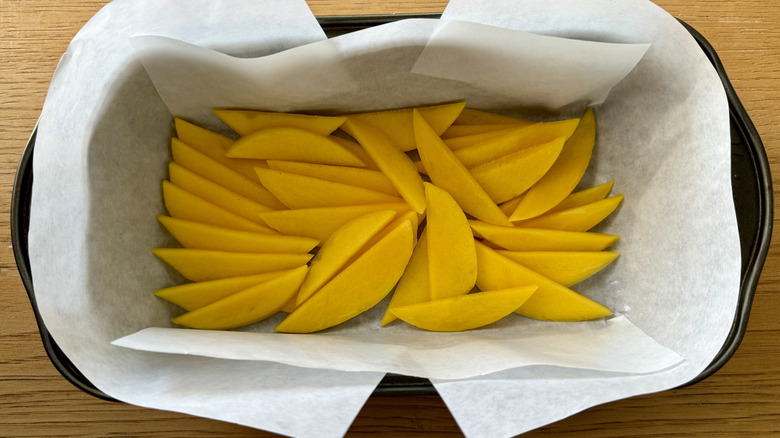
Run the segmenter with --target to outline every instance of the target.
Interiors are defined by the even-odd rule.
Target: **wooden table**
[[[2,160],[0,235],[4,243],[0,255],[0,436],[205,436],[268,436],[262,432],[226,423],[98,400],[77,390],[58,374],[43,350],[30,306],[13,259],[9,226],[11,191],[18,159],[38,117],[54,68],[72,37],[91,16],[107,2],[99,0],[0,0],[0,156]],[[754,301],[747,333],[736,355],[716,375],[690,387],[630,399],[599,406],[528,434],[534,436],[638,437],[643,436],[780,436],[780,247],[775,243],[771,248]],[[777,167],[780,151],[780,4],[775,0],[656,0],[657,4],[700,31],[716,49],[733,84],[765,144],[771,166]],[[356,419],[348,435],[353,436],[377,434],[460,436],[458,427],[439,397],[372,397]],[[441,12],[447,3],[440,0],[357,1],[309,0],[313,12],[318,15]]]

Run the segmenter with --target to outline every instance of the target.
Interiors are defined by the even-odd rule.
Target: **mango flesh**
[[[514,124],[480,124],[464,125],[460,124],[451,126],[443,133],[440,136],[443,140],[460,137],[486,133],[489,132],[502,131],[518,127],[518,124],[512,123]]]
[[[491,324],[511,314],[526,302],[538,288],[533,285],[490,291],[486,291],[432,301],[396,307],[392,311],[398,318],[419,328],[430,331],[449,332],[471,330]]]
[[[185,278],[192,281],[206,281],[232,277],[236,277],[289,269],[304,265],[311,259],[312,254],[268,253],[243,253],[183,248],[154,248],[152,252],[178,272]]]
[[[610,181],[599,185],[570,194],[562,201],[554,207],[550,209],[547,213],[552,213],[554,212],[582,206],[601,200],[607,197],[613,187],[614,181]]]
[[[423,231],[417,244],[414,249],[409,262],[393,293],[391,300],[380,324],[383,326],[397,319],[392,310],[398,307],[430,301],[431,297],[430,294],[428,260],[427,227]]]
[[[480,237],[502,248],[517,251],[600,251],[611,246],[619,240],[619,236],[590,232],[576,232],[547,229],[498,226],[478,221],[470,221],[470,225],[475,236]]]
[[[337,165],[364,167],[365,163],[339,143],[328,138],[302,129],[281,127],[283,128],[270,128],[247,135],[236,141],[226,153],[226,156],[234,158],[247,158],[268,160],[272,159],[279,160],[297,161]]]
[[[517,226],[536,228],[546,228],[567,231],[588,231],[612,213],[622,201],[623,195],[619,194],[614,196],[582,206],[554,212],[523,221],[516,222]]]
[[[266,129],[284,127],[303,129],[321,135],[327,135],[338,129],[345,119],[342,115],[333,117],[288,113],[232,109],[216,109],[212,112],[232,129],[242,136],[248,135]]]
[[[327,165],[322,164],[275,160],[268,160],[268,166],[274,170],[297,174],[360,187],[372,190],[394,196],[399,196],[398,191],[388,177],[380,171],[363,168]]]
[[[527,126],[514,126],[501,130],[491,131],[459,137],[455,137],[441,140],[452,150],[455,151],[473,146],[509,135],[511,135]]]
[[[604,268],[617,258],[618,253],[610,251],[584,251],[580,252],[542,251],[525,252],[498,250],[500,254],[564,286],[571,286],[595,274]]]

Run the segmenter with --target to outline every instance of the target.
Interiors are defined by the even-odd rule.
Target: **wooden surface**
[[[70,39],[105,2],[94,0],[0,0],[0,175],[1,193],[0,237],[3,243],[0,253],[0,436],[267,436],[262,432],[219,422],[98,400],[79,391],[57,373],[43,350],[31,308],[13,259],[9,226],[11,191],[18,159],[38,117],[51,76]],[[528,434],[534,436],[642,437],[657,436],[780,436],[780,247],[773,243],[756,293],[747,334],[735,356],[715,376],[690,387],[643,396],[596,407]],[[716,49],[733,84],[764,142],[772,168],[777,168],[780,155],[780,4],[776,0],[656,0],[657,4],[700,31]],[[350,428],[349,436],[384,434],[396,436],[415,435],[460,436],[460,430],[438,397],[372,397]],[[315,15],[429,12],[441,12],[447,1],[411,0],[365,0],[345,1],[309,0]]]

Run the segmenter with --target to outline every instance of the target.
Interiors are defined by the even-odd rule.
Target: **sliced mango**
[[[414,150],[416,146],[412,117],[413,110],[418,111],[425,119],[438,137],[446,130],[458,116],[465,106],[465,102],[458,102],[449,104],[421,107],[414,109],[408,108],[348,115],[348,119],[357,120],[375,127],[388,136],[398,147],[403,152]],[[349,126],[345,124],[342,129],[354,137]]]
[[[430,295],[432,300],[436,300],[465,294],[469,292],[475,284],[477,271],[474,241],[468,221],[465,215],[451,195],[444,190],[426,182],[425,186],[426,200],[428,205],[427,220],[427,237]]]
[[[323,179],[330,181],[357,186],[384,193],[395,196],[399,196],[398,192],[388,177],[379,171],[363,168],[343,166],[338,166],[310,163],[287,161],[269,160],[268,165],[271,169],[291,173]]]
[[[462,124],[450,126],[440,137],[443,139],[447,139],[474,135],[489,132],[507,130],[507,129],[516,128],[519,124],[482,124],[462,125]]]
[[[554,207],[550,209],[547,213],[551,213],[559,211],[582,206],[604,199],[609,194],[613,187],[614,181],[612,181],[576,192],[569,195],[562,201]]]
[[[342,138],[335,135],[331,135],[327,138],[339,144],[361,160],[365,164],[365,168],[373,170],[379,170],[378,166],[373,162],[371,158],[365,150],[357,143],[353,141]]]
[[[528,120],[471,108],[464,108],[455,121],[454,124],[462,125],[475,124],[513,124],[524,125],[535,123]]]
[[[583,116],[573,135],[569,139],[562,150],[559,158],[540,181],[535,184],[511,216],[511,220],[515,221],[539,216],[559,203],[573,191],[586,171],[592,155],[596,137],[596,123],[592,108],[588,109]]]
[[[443,141],[450,149],[454,151],[473,146],[481,143],[487,141],[502,137],[513,133],[526,127],[527,126],[522,125],[501,130],[492,131],[476,134],[466,136],[443,139]]]
[[[294,268],[306,264],[311,258],[312,254],[266,253],[243,253],[183,248],[153,248],[153,253],[177,271],[184,277],[192,281],[205,281],[257,274]]]
[[[557,159],[565,142],[564,138],[559,138],[550,142],[526,148],[469,169],[470,173],[495,203],[505,202],[523,193],[543,177]]]
[[[200,308],[177,317],[172,320],[175,324],[198,329],[226,330],[252,324],[267,318],[280,311],[297,291],[309,268],[305,265],[255,286],[231,295]]]
[[[499,253],[521,265],[549,278],[554,281],[568,287],[582,281],[600,271],[617,258],[618,253],[610,251],[589,251],[573,252],[539,251],[526,252],[499,250]]]
[[[517,251],[600,251],[614,244],[620,236],[590,232],[577,232],[530,228],[498,226],[478,221],[470,221],[473,234],[505,249]]]
[[[339,228],[324,243],[311,262],[311,269],[302,285],[297,298],[297,307],[308,299],[321,287],[334,276],[356,255],[365,247],[367,243],[395,217],[395,211],[387,210],[365,215],[351,221]]]
[[[582,206],[558,211],[515,223],[516,226],[532,228],[543,228],[567,231],[587,231],[599,223],[613,212],[621,202],[623,198],[623,194],[618,194],[605,199]]]
[[[293,312],[274,329],[279,332],[302,333],[309,333],[335,326],[373,307],[387,295],[401,276],[410,258],[413,247],[413,239],[411,226],[407,221],[403,221],[378,242],[369,248],[360,256]]]
[[[381,324],[383,326],[397,319],[392,310],[398,307],[430,301],[428,258],[427,229],[424,229],[400,280],[396,286],[387,310],[384,315]]]
[[[479,184],[469,172],[459,161],[420,114],[414,110],[414,132],[417,141],[419,154],[432,182],[452,195],[464,212],[484,221],[500,225],[509,225],[507,217]]]
[[[550,279],[520,265],[481,243],[477,242],[476,247],[478,262],[478,270],[477,285],[483,290],[505,289],[518,286],[535,285],[539,287],[528,300],[514,312],[535,319],[551,321],[582,321],[600,318],[611,315],[611,311],[602,305],[555,282]]]
[[[451,332],[469,330],[489,325],[511,314],[527,301],[538,288],[533,285],[490,291],[486,291],[421,303],[407,305],[394,308],[392,312],[400,319],[417,327],[425,330],[443,332]]]
[[[218,251],[259,253],[306,253],[312,250],[319,242],[312,238],[285,235],[249,232],[213,226],[166,216],[158,215],[157,219],[184,248],[219,250]]]
[[[391,181],[404,200],[410,205],[411,209],[422,215],[425,210],[425,191],[423,187],[423,182],[412,161],[407,155],[400,151],[398,147],[388,135],[369,124],[350,117],[344,122],[344,127],[363,147],[377,166]]]
[[[364,167],[365,163],[343,146],[327,137],[297,128],[270,128],[247,135],[236,141],[230,149],[226,152],[226,156],[234,158],[270,159],[307,162],[338,165]]]
[[[248,135],[266,129],[284,127],[303,129],[321,135],[327,135],[338,129],[345,119],[342,115],[333,117],[251,110],[227,109],[214,109],[213,113],[232,129],[242,136]]]

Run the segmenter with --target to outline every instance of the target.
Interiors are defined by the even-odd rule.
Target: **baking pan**
[[[713,374],[729,360],[737,349],[745,333],[753,298],[770,243],[772,231],[773,205],[771,178],[767,156],[759,135],[731,85],[716,53],[702,35],[685,23],[681,22],[696,40],[720,76],[729,102],[731,128],[732,187],[739,232],[742,258],[739,298],[730,333],[724,345],[708,367],[686,385],[693,384]],[[34,130],[20,159],[14,183],[11,210],[11,228],[13,249],[18,269],[35,314],[44,348],[52,363],[65,378],[82,391],[102,399],[116,401],[98,389],[70,362],[49,333],[37,309],[32,272],[29,265],[27,239],[33,178],[32,163],[36,134]],[[402,19],[413,18],[438,18],[439,14],[415,14],[411,15],[327,16],[318,18],[319,23],[330,37]],[[437,393],[427,379],[388,374],[373,392],[379,395],[427,395]]]

